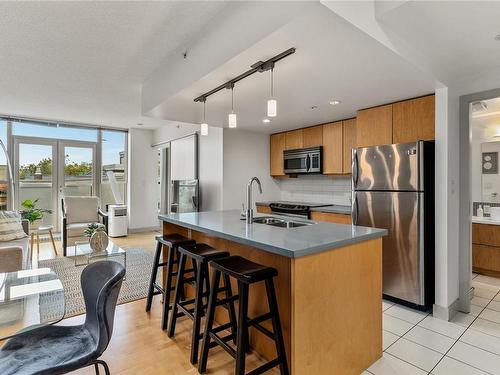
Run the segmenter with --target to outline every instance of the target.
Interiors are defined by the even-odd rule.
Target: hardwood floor
[[[109,346],[102,357],[109,365],[112,374],[117,375],[161,374],[170,375],[198,374],[197,368],[190,363],[189,358],[192,322],[185,317],[178,322],[175,339],[170,339],[160,327],[161,311],[160,295],[154,298],[152,309],[149,314],[145,312],[145,299],[117,306],[116,310],[113,337]],[[224,351],[218,347],[210,351],[207,374],[228,375],[234,373],[234,360]],[[129,235],[125,238],[117,238],[112,240],[123,247],[139,247],[152,251],[155,247],[154,237],[157,232],[146,232]],[[48,259],[54,256],[50,242],[41,243],[40,252],[40,259]],[[247,372],[264,362],[253,352],[247,356]],[[61,321],[60,325],[68,325],[81,324],[84,320],[84,316],[77,316]],[[83,375],[95,374],[93,366],[73,373]],[[278,370],[274,369],[267,374],[279,374]],[[56,243],[60,254],[60,243]]]

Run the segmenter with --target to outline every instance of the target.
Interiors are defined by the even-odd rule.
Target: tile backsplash
[[[306,175],[295,178],[277,179],[281,192],[281,200],[302,202],[321,203],[343,205],[351,206],[351,180],[350,176],[329,177],[320,175]]]

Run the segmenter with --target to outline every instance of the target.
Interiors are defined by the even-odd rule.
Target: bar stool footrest
[[[234,358],[236,359],[237,354],[236,350],[227,344],[227,340],[228,341],[232,340],[235,336],[234,334],[230,334],[223,337],[221,337],[216,334],[212,332],[209,332],[210,336],[214,342],[212,342],[210,346],[213,347],[219,345],[229,354]]]
[[[277,358],[273,360],[272,360],[253,370],[247,373],[246,375],[258,375],[262,374],[275,367],[279,365],[282,362]]]

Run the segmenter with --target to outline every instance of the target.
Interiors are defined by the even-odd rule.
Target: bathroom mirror
[[[500,147],[500,142],[485,142],[481,144],[481,163],[479,167],[481,171],[481,185],[482,201],[485,202],[500,203],[500,173],[499,169]]]

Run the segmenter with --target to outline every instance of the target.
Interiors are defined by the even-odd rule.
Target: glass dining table
[[[50,268],[40,268],[38,269],[23,270],[7,273],[0,273],[0,346],[2,345],[1,341],[18,335],[23,334],[40,327],[57,323],[64,317],[65,311],[65,299],[63,286],[57,275]]]

